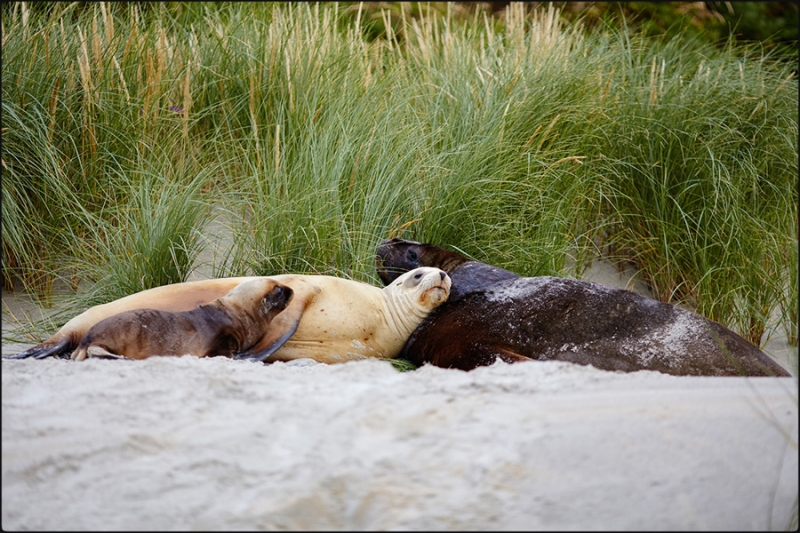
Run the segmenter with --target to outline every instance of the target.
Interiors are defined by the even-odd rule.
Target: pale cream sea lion
[[[69,321],[49,339],[11,358],[40,358],[57,355],[74,350],[91,327],[105,318],[126,311],[147,308],[169,311],[188,311],[223,296],[242,283],[250,280],[267,278],[291,288],[294,294],[286,308],[273,319],[268,332],[254,347],[234,357],[253,360],[286,361],[299,358],[310,358],[320,362],[331,363],[374,357],[381,358],[396,357],[410,334],[431,311],[448,299],[451,283],[449,276],[438,268],[423,267],[408,272],[383,289],[365,283],[330,276],[289,274],[266,277],[242,277],[213,279],[173,284],[142,291],[108,303],[92,307]]]
[[[293,294],[293,290],[268,278],[261,278],[245,282],[237,286],[227,294],[209,303],[188,311],[168,311],[150,308],[127,311],[110,316],[93,325],[83,337],[72,358],[78,360],[93,357],[141,359],[157,355],[231,356],[251,348],[265,336],[274,317],[285,309]]]

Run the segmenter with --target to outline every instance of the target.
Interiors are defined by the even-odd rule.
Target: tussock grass
[[[188,276],[199,252],[200,230],[208,221],[210,207],[199,194],[207,179],[203,171],[191,180],[171,177],[171,169],[149,169],[133,175],[120,175],[114,186],[126,189],[130,194],[125,202],[113,208],[113,212],[90,215],[94,221],[92,246],[81,250],[84,275],[92,282],[91,290],[83,294],[82,305],[89,306],[154,287],[184,281]]]
[[[620,252],[641,267],[656,297],[662,301],[687,303],[706,316],[735,327],[752,342],[760,344],[770,314],[795,274],[784,270],[796,245],[797,203],[796,176],[797,135],[796,102],[784,101],[787,114],[767,112],[781,93],[780,88],[795,78],[786,68],[771,72],[765,60],[749,61],[724,55],[715,58],[710,49],[688,50],[673,42],[653,49],[652,58],[635,57],[609,68],[623,78],[637,97],[616,102],[604,111],[610,119],[598,128],[597,146],[603,156],[596,168],[608,177],[607,195],[615,233],[610,237]],[[765,79],[772,80],[768,90]]]
[[[797,331],[797,80],[787,62],[732,42],[722,51],[690,40],[655,41],[622,29],[585,31],[578,25],[565,26],[552,6],[526,15],[522,6],[513,3],[499,22],[480,15],[462,22],[448,10],[383,11],[385,35],[370,41],[363,13],[346,15],[336,5],[228,3],[182,6],[101,4],[32,11],[18,3],[3,9],[3,276],[48,299],[52,279],[65,275],[73,285],[89,282],[80,305],[112,299],[148,287],[185,279],[202,244],[196,237],[207,222],[210,204],[226,210],[234,239],[228,254],[214,267],[215,276],[296,272],[333,274],[375,283],[374,248],[387,235],[435,242],[526,275],[563,274],[568,249],[576,253],[578,272],[598,253],[639,267],[659,300],[685,303],[762,345],[776,327]]]

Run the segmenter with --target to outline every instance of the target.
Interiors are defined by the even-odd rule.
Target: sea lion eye
[[[414,279],[420,279],[422,277],[422,273],[417,273],[416,275],[415,273]]]
[[[408,250],[408,254],[407,255],[409,260],[412,261],[417,261],[418,257],[417,253],[416,252],[412,250]]]

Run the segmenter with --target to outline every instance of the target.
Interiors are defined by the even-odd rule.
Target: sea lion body
[[[328,276],[296,276],[290,283],[307,282],[321,289],[318,293],[309,294],[295,333],[275,352],[269,357],[269,361],[287,361],[306,357],[327,364],[374,357],[383,358],[396,357],[408,337],[431,310],[445,301],[449,295],[450,279],[442,270],[434,268],[423,268],[408,273],[383,289],[364,283]],[[236,358],[261,359],[259,355],[249,355]],[[254,348],[251,353],[257,354],[260,348]],[[284,276],[274,276],[280,280]]]
[[[187,311],[222,297],[244,282],[259,279],[268,279],[292,289],[293,295],[285,309],[274,317],[267,332],[260,341],[245,351],[234,355],[238,359],[281,361],[303,358],[329,363],[372,357],[388,358],[396,357],[410,334],[429,312],[448,299],[451,279],[438,268],[423,268],[402,276],[383,289],[364,283],[332,276],[287,274],[265,277],[256,276],[213,279],[173,284],[142,291],[111,302],[93,307],[74,317],[49,339],[12,358],[44,358],[73,350],[92,326],[103,319],[122,312],[146,308],[168,311]]]
[[[537,360],[558,360],[591,365],[601,369],[626,371],[653,370],[675,375],[760,376],[790,376],[788,372],[755,346],[724,326],[692,312],[624,290],[579,280],[551,277],[522,277],[503,269],[472,260],[434,245],[391,239],[382,242],[377,251],[377,270],[383,282],[388,282],[405,270],[422,265],[438,266],[448,272],[452,281],[451,295],[447,302],[432,312],[409,338],[400,355],[416,363],[468,370],[493,363],[497,358],[510,362]]]
[[[194,355],[200,357],[220,355],[229,356],[249,349],[264,337],[274,317],[285,308],[293,293],[291,289],[267,278],[250,280],[237,286],[227,294],[209,303],[187,311],[168,311],[148,308],[126,311],[110,316],[93,325],[84,336],[72,357],[77,360],[95,356],[141,359],[156,355]]]

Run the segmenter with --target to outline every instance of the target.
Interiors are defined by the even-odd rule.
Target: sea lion
[[[116,314],[102,320],[91,327],[83,337],[72,358],[76,360],[94,357],[141,359],[156,355],[194,355],[200,357],[221,355],[228,356],[248,350],[264,337],[274,317],[285,308],[293,294],[293,290],[266,277],[245,282],[237,286],[227,294],[209,303],[188,311],[169,311],[154,309],[137,309]]]
[[[430,314],[411,335],[399,355],[419,365],[428,363],[447,368],[471,369],[492,363],[498,358],[508,362],[539,360],[559,360],[594,366],[601,369],[626,371],[654,370],[673,375],[736,376],[791,376],[788,372],[766,354],[731,330],[698,314],[624,290],[575,279],[551,277],[523,277],[504,269],[483,263],[434,245],[399,239],[388,239],[381,242],[377,250],[376,264],[379,277],[386,284],[407,270],[423,266],[434,266],[447,271],[453,281],[449,300]]]
[[[382,289],[365,283],[330,276],[289,274],[264,277],[246,277],[222,278],[179,283],[149,289],[89,309],[70,320],[51,338],[11,358],[40,358],[57,355],[73,350],[93,325],[114,314],[135,309],[150,308],[171,311],[186,311],[208,303],[226,294],[243,282],[267,278],[293,289],[293,295],[286,308],[273,319],[267,334],[254,346],[233,358],[267,361],[286,361],[298,358],[310,358],[320,362],[331,363],[371,357],[388,358],[396,357],[409,335],[429,312],[447,299],[451,284],[450,278],[438,268],[422,268],[397,277],[392,284]]]

